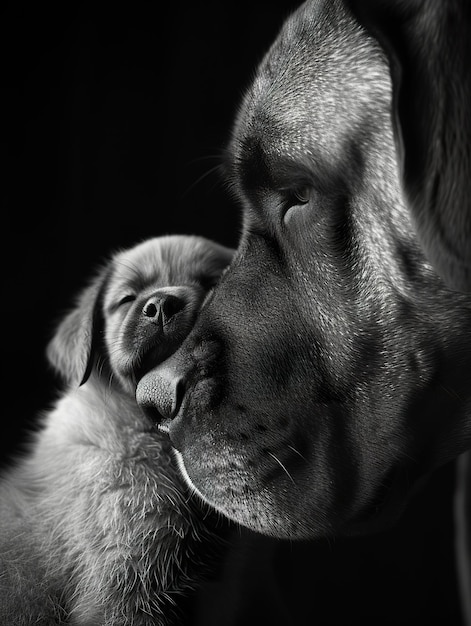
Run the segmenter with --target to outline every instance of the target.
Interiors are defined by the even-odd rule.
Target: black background
[[[295,2],[184,2],[169,4],[155,2],[89,6],[71,3],[53,5],[13,3],[0,11],[0,36],[2,44],[1,200],[4,225],[2,231],[3,390],[4,410],[1,426],[1,451],[4,462],[20,449],[39,412],[50,407],[57,394],[56,381],[46,362],[44,350],[56,322],[99,263],[110,252],[151,236],[169,233],[197,233],[235,247],[240,233],[241,212],[224,188],[217,170],[237,107],[259,61]],[[323,542],[308,546],[294,544],[275,549],[274,565],[289,606],[297,606],[295,624],[459,624],[452,556],[451,511],[452,465],[438,472],[425,491],[415,499],[397,529],[377,537]],[[266,573],[258,562],[266,551],[264,540],[253,549],[253,562],[248,561],[243,593],[254,621],[273,624],[279,593],[264,578]],[[205,596],[198,623],[213,624],[231,623],[223,616],[230,590],[219,598]],[[247,614],[236,623],[249,624]]]

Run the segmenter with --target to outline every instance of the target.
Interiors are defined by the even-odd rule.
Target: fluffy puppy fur
[[[175,597],[194,585],[202,564],[200,557],[217,541],[176,470],[167,436],[160,433],[135,403],[136,382],[151,367],[174,351],[189,332],[204,298],[231,259],[233,251],[199,237],[171,236],[152,239],[113,257],[81,295],[76,306],[60,324],[48,350],[48,357],[68,385],[54,409],[45,415],[42,429],[37,433],[28,455],[6,473],[0,485],[0,509],[2,529],[0,544],[0,624],[141,625],[168,624],[175,612]]]

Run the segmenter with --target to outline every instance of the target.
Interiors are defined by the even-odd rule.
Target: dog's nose
[[[153,369],[144,376],[139,383],[136,393],[136,398],[139,405],[145,409],[151,408],[158,413],[153,417],[158,421],[162,419],[171,420],[178,413],[184,393],[183,382],[182,377],[175,372],[170,368],[163,364]]]
[[[136,395],[136,400],[153,422],[157,424],[161,430],[168,433],[170,424],[177,415],[181,406],[185,392],[185,373],[178,370],[171,358],[149,371],[142,379],[137,386]]]
[[[146,373],[138,383],[136,391],[136,399],[138,404],[159,428],[169,435],[172,445],[179,451],[184,444],[187,431],[186,426],[191,420],[191,407],[196,397],[200,410],[209,410],[209,390],[213,389],[211,380],[204,377],[211,369],[211,360],[219,354],[220,346],[214,342],[208,342],[204,345],[198,341],[194,344],[183,345],[167,359]]]
[[[151,321],[155,323],[159,323],[166,324],[171,318],[185,307],[185,303],[184,299],[173,294],[163,293],[156,293],[149,298],[145,303],[142,309],[143,315]]]

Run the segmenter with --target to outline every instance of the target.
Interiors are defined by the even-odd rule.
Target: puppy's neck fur
[[[74,624],[87,625],[91,624],[116,625],[130,623],[137,625],[159,624],[165,606],[166,616],[175,595],[188,588],[190,579],[180,564],[190,561],[184,556],[188,539],[199,541],[205,535],[188,503],[188,496],[171,460],[170,444],[145,419],[136,403],[129,395],[105,387],[93,376],[86,384],[66,394],[49,414],[43,430],[39,432],[32,454],[14,472],[15,490],[10,491],[6,482],[2,494],[13,520],[18,513],[25,517],[25,532],[36,538],[48,580],[56,580],[66,600],[62,605]],[[163,560],[161,550],[168,555]],[[64,594],[64,579],[68,585]]]
[[[96,453],[108,453],[118,459],[132,458],[141,444],[145,441],[153,442],[156,435],[155,431],[131,396],[120,389],[117,385],[105,386],[94,372],[87,383],[70,392],[59,400],[54,411],[49,415],[45,430],[41,439],[44,444],[50,443],[54,446],[94,446]]]

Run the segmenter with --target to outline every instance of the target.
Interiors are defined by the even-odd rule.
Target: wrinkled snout
[[[171,357],[146,374],[139,383],[136,392],[136,400],[153,422],[157,424],[159,428],[168,434],[171,422],[176,418],[182,404],[185,393],[187,372],[179,366],[178,358]]]
[[[174,447],[180,450],[184,444],[190,443],[196,432],[203,428],[202,422],[206,420],[219,401],[219,392],[221,388],[221,364],[219,360],[221,353],[221,346],[216,340],[201,341],[197,339],[184,342],[177,351],[145,373],[139,381],[136,390],[136,400],[146,414],[159,429],[168,434]]]

